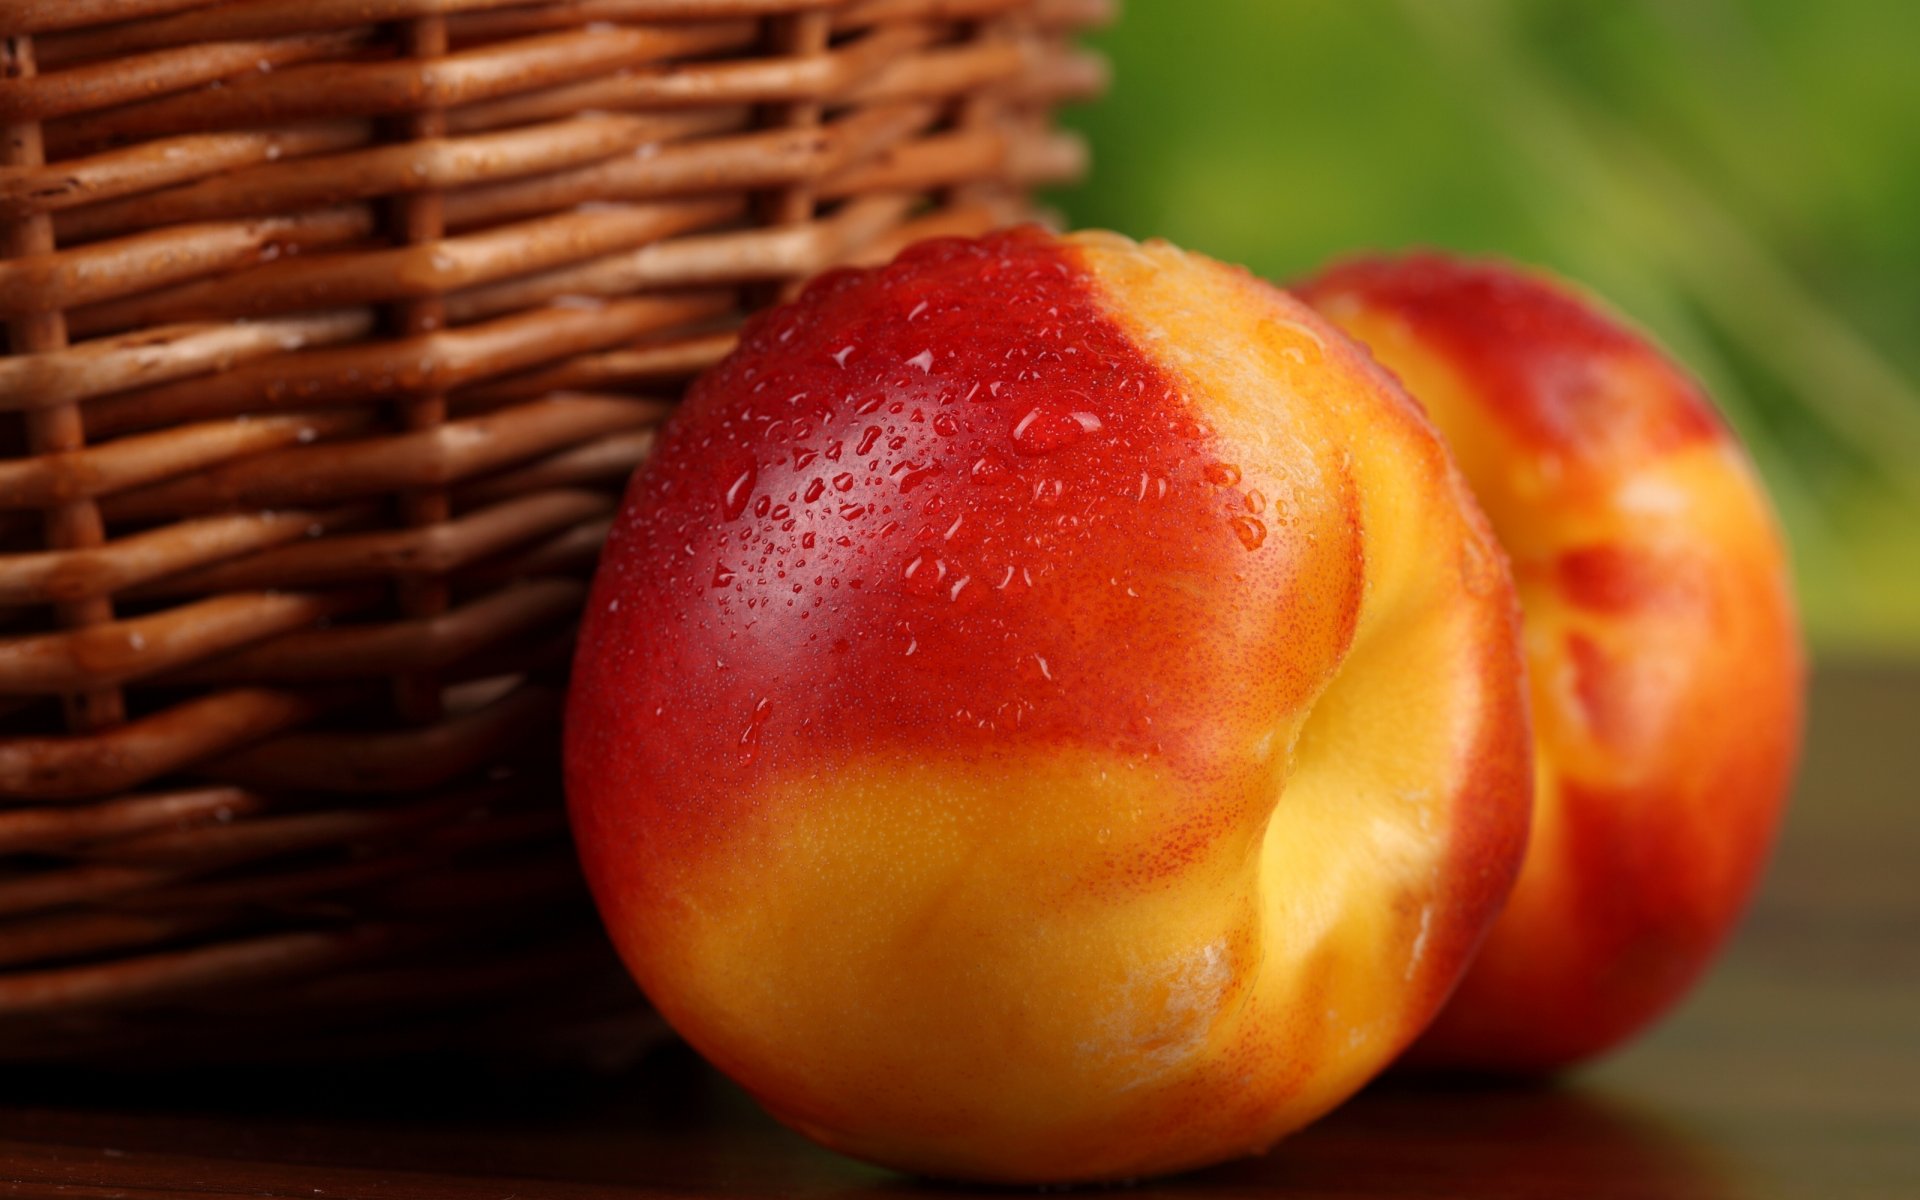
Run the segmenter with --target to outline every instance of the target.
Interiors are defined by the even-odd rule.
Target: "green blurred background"
[[[1803,608],[1815,646],[1826,655],[1920,656],[1920,2],[1898,0],[1129,0],[1118,23],[1093,39],[1115,69],[1108,97],[1067,117],[1093,144],[1091,178],[1053,199],[1069,223],[1164,237],[1285,281],[1343,253],[1423,244],[1502,255],[1551,267],[1580,279],[1650,329],[1703,379],[1748,443],[1777,500],[1794,546]]]

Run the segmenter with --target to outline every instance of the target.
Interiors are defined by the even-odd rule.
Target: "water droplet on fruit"
[[[1224,487],[1230,487],[1240,482],[1242,475],[1238,467],[1224,463],[1210,463],[1203,470],[1203,477],[1210,483]]]
[[[1245,506],[1249,512],[1257,516],[1263,514],[1266,508],[1266,501],[1264,495],[1259,490],[1249,490],[1244,497]]]
[[[907,365],[917,368],[924,373],[930,372],[934,362],[932,350],[924,350],[907,361]]]
[[[817,476],[809,483],[802,496],[804,502],[810,504],[818,500],[825,490],[825,482]]]
[[[1019,674],[1028,683],[1052,682],[1054,678],[1051,666],[1047,658],[1037,653],[1030,653],[1021,656],[1017,664]]]
[[[950,413],[942,412],[935,417],[932,424],[937,435],[944,437],[952,437],[957,435],[960,431],[959,421]]]
[[[750,462],[736,476],[724,495],[723,510],[726,520],[731,521],[737,519],[745,512],[752,497],[752,492],[757,474],[756,465]]]
[[[850,473],[843,472],[835,476],[831,482],[834,489],[843,493],[851,490],[855,482],[855,477]]]
[[[1030,456],[1046,455],[1076,444],[1089,434],[1102,429],[1102,421],[1096,414],[1085,411],[1071,411],[1042,404],[1027,411],[1015,424],[1012,430],[1012,439],[1017,452]]]
[[[882,435],[882,430],[877,426],[868,426],[864,431],[856,447],[856,456],[864,456],[868,454]]]
[[[761,698],[750,715],[749,720],[739,739],[740,761],[743,765],[751,764],[758,756],[760,730],[770,717],[772,705],[770,698]]]
[[[718,564],[715,569],[710,585],[715,588],[723,588],[733,583],[736,578],[736,572],[730,567],[724,564]]]
[[[1252,517],[1238,516],[1231,519],[1228,523],[1241,542],[1249,551],[1257,549],[1264,541],[1266,536],[1266,527],[1261,521]]]
[[[909,492],[923,482],[941,472],[941,466],[937,461],[922,468],[911,463],[903,464],[906,468],[903,472],[896,468],[900,490],[904,493]]]
[[[1263,323],[1269,327],[1262,331],[1268,339],[1293,343],[1282,349],[1282,354],[1297,363],[1308,365],[1320,362],[1325,355],[1325,340],[1313,329],[1299,322],[1283,319],[1273,319]]]
[[[969,476],[975,483],[990,484],[1004,479],[1008,473],[1009,466],[1004,457],[990,450],[978,457],[969,470]]]
[[[935,580],[943,579],[947,572],[947,566],[944,560],[936,557],[929,557],[923,553],[915,555],[906,562],[902,569],[903,579],[912,581],[924,571],[931,572]]]

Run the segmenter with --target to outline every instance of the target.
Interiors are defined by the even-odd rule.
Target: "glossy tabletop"
[[[1812,731],[1795,807],[1764,891],[1726,960],[1681,1011],[1643,1043],[1552,1088],[1389,1080],[1263,1158],[1135,1187],[1134,1195],[1389,1197],[1891,1200],[1920,1197],[1920,669],[1829,665],[1816,679]],[[504,1072],[419,1064],[370,1073],[299,1070],[126,1080],[65,1073],[0,1072],[0,1197],[374,1197],[404,1200],[905,1193],[950,1200],[967,1191],[915,1183],[820,1152],[767,1120],[735,1089],[671,1045],[620,1074]]]

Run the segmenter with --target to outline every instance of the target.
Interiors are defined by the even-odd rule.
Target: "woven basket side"
[[[491,1020],[474,988],[524,998],[544,978],[583,998],[618,976],[591,931],[557,799],[553,752],[573,626],[619,492],[688,378],[727,353],[740,318],[832,264],[881,260],[918,236],[971,233],[1027,215],[1030,189],[1076,175],[1084,152],[1049,122],[1055,105],[1099,90],[1102,69],[1071,42],[1107,5],[1068,0],[1,0],[0,121],[0,311],[8,346],[0,377],[0,1060],[123,1053],[147,1027],[200,1054],[332,1013],[326,1045],[392,1043],[379,1008]]]
[[[86,437],[78,403],[69,400],[35,407],[22,417],[23,452],[36,456],[64,456],[82,449]],[[106,536],[100,510],[90,497],[81,496],[42,506],[38,514],[46,547],[58,551],[87,551],[102,545]],[[65,314],[59,307],[44,306],[9,314],[6,326],[11,353],[55,356],[69,345]],[[69,690],[62,697],[68,728],[82,731],[109,727],[125,719],[124,700],[116,688],[110,686]],[[10,261],[51,255],[55,246],[51,219],[43,212],[29,212],[0,226],[0,247]],[[0,131],[0,165],[29,172],[45,166],[44,134],[38,119],[8,120]],[[85,630],[111,622],[115,614],[110,597],[96,595],[53,601],[53,620],[62,629]],[[37,65],[31,40],[18,37],[0,46],[0,75],[24,85],[37,77]]]

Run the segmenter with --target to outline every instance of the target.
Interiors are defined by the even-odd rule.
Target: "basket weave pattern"
[[[1104,0],[0,0],[0,255],[0,748],[0,1059],[122,1055],[144,1046],[278,1048],[293,1029],[317,1052],[330,1028],[363,1042],[413,1012],[437,1027],[518,997],[580,993],[607,963],[580,900],[552,766],[559,699],[583,583],[622,486],[687,377],[726,352],[740,315],[831,264],[881,259],[920,235],[974,232],[1024,215],[1027,189],[1077,174],[1081,148],[1049,125],[1053,106],[1098,90],[1101,65],[1069,45],[1074,30],[1106,17]]]

